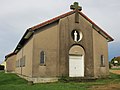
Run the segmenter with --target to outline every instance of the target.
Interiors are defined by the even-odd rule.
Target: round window
[[[74,30],[71,32],[71,36],[74,41],[77,42],[81,41],[82,37],[83,37],[82,32],[76,31],[78,30]]]

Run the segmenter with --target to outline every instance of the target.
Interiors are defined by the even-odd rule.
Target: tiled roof
[[[31,26],[31,30],[35,30],[42,27],[52,23],[60,19],[72,14],[75,13],[75,10],[68,12],[59,16],[56,17],[44,22],[32,27]]]
[[[81,12],[78,13],[82,16],[93,25],[95,26],[100,30],[99,32],[100,34],[104,33],[102,34],[105,34],[107,37],[104,37],[108,39],[109,37],[110,42],[111,41],[115,40],[110,36],[97,25],[90,19],[84,14]],[[100,33],[100,32],[101,31],[103,33]]]
[[[70,15],[76,12],[75,11],[74,9],[73,11],[71,11],[56,17],[44,22],[39,24],[32,27],[27,30],[18,44],[14,51],[16,54],[16,50],[19,51],[21,49],[20,46],[23,46],[28,39],[25,38],[26,35],[30,32],[32,32],[38,30],[38,29],[43,27],[52,23],[60,20],[60,19]],[[83,13],[79,11],[79,14],[82,16],[88,21],[92,24],[93,28],[97,31],[104,37],[109,41],[113,41],[114,39],[110,36],[97,25],[84,14]],[[30,36],[34,34],[29,34]]]
[[[35,30],[42,27],[52,23],[60,19],[70,15],[76,12],[75,11],[75,10],[68,12],[59,16],[44,22],[30,28],[30,29],[34,31]],[[99,29],[100,31],[98,32],[101,34],[105,34],[103,36],[107,39],[110,41],[111,41],[115,40],[110,36],[97,25],[90,19],[84,14],[83,13],[79,11],[79,14],[82,16],[93,25]],[[100,32],[101,32],[102,33],[100,33]],[[106,36],[107,37],[105,37],[105,36]]]
[[[4,57],[7,58],[16,54],[13,52],[9,54]]]

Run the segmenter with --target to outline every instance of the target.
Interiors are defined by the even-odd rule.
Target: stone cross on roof
[[[80,7],[78,3],[79,2],[74,2],[74,4],[70,6],[70,9],[77,10],[81,11],[82,9],[81,5]]]
[[[78,3],[79,2],[74,2],[74,4],[70,6],[70,10],[71,9],[75,10],[75,23],[79,23],[79,15],[78,11],[81,11],[82,9],[81,5],[80,7]]]

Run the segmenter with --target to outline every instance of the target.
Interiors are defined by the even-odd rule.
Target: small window
[[[101,67],[104,67],[105,66],[105,62],[104,55],[101,55]]]
[[[40,53],[40,64],[45,64],[45,53],[46,52],[42,51]]]
[[[17,60],[16,63],[16,67],[19,67],[19,60]]]
[[[18,59],[16,62],[16,67],[18,67]]]
[[[17,66],[17,60],[16,62],[16,68]]]
[[[18,67],[20,67],[20,58],[18,61]]]
[[[25,56],[23,56],[20,60],[20,67],[25,67]]]
[[[25,56],[23,56],[22,63],[22,67],[25,67]]]
[[[22,59],[21,57],[19,63],[20,61],[20,67],[22,67]]]

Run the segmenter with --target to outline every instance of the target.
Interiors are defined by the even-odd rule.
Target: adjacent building
[[[16,54],[13,52],[5,56],[6,69],[5,70],[6,72],[10,72],[15,73],[16,64],[15,66],[16,62]]]

